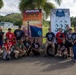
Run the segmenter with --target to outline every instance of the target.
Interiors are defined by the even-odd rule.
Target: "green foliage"
[[[22,20],[18,20],[16,21],[15,21],[14,25],[18,25],[18,26],[22,25]]]
[[[60,5],[62,1],[63,0],[54,0],[58,3],[59,7]]]
[[[50,21],[47,21],[43,20],[43,26],[46,27],[50,26]]]
[[[0,9],[3,5],[3,2],[4,1],[0,0]]]
[[[20,14],[9,14],[5,16],[0,16],[0,21],[9,22],[11,22],[15,25],[22,25],[22,15]]]
[[[22,15],[20,14],[9,14],[5,16],[0,16],[0,23],[2,21],[7,22],[11,22],[15,24],[13,25],[19,25],[17,26],[22,25],[22,21],[23,23],[22,19]],[[46,27],[50,25],[50,21],[43,20],[43,26]]]
[[[48,25],[47,27],[43,27],[43,36],[46,36],[46,34],[48,31]],[[46,41],[46,38],[43,38],[43,43],[47,42]]]
[[[55,8],[54,4],[47,2],[46,1],[44,8],[43,6],[43,10],[46,12],[46,17],[47,19],[50,14],[50,10]]]
[[[42,9],[46,14],[46,19],[48,17],[50,13],[50,9],[56,8],[55,7],[55,5],[53,3],[49,2],[46,1],[48,0],[20,0],[20,2],[19,7],[22,12],[26,9]],[[53,0],[56,2],[60,5],[61,1],[62,0]]]
[[[76,17],[71,17],[71,26],[74,27],[76,26]]]

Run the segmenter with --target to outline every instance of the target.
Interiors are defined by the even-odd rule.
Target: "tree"
[[[18,26],[22,25],[22,15],[20,14],[14,13],[16,14],[13,13],[11,14],[9,14],[5,16],[0,16],[0,22],[3,22],[1,21],[6,22],[10,22],[17,26],[18,24]]]
[[[71,25],[72,27],[76,27],[76,17],[71,17]]]
[[[62,1],[63,0],[55,0],[56,3],[60,6],[60,5]]]
[[[50,13],[50,9],[56,8],[55,7],[55,5],[53,3],[49,2],[46,0],[20,0],[20,2],[19,7],[22,12],[26,9],[41,9],[46,13],[46,17],[48,17]],[[61,0],[55,0],[55,2],[57,2],[60,6]]]
[[[0,0],[0,9],[3,5],[3,2],[4,1]]]

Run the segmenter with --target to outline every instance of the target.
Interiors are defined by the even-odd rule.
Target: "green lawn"
[[[43,36],[45,36],[48,31],[48,27],[43,27]],[[47,42],[46,41],[46,38],[43,38],[43,43]]]

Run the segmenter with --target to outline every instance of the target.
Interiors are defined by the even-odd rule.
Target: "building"
[[[18,27],[19,26],[14,26],[14,24],[10,22],[0,22],[0,26],[3,28],[12,28],[17,29]]]

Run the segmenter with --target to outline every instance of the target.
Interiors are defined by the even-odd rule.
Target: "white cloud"
[[[15,0],[17,1],[13,0],[3,0],[4,2],[4,8],[3,6],[1,10],[0,8],[0,15],[4,15],[12,13],[20,13],[20,11],[18,7],[19,3],[20,0]]]
[[[20,0],[3,0],[4,2],[4,6],[1,10],[0,8],[0,15],[4,15],[12,13],[20,13],[20,11],[18,7],[19,3]],[[70,15],[72,16],[76,16],[76,9],[75,11],[76,4],[76,0],[62,0],[62,2],[60,6],[57,5],[57,2],[56,4],[54,0],[47,0],[50,1],[55,4],[57,8],[61,8],[70,9]]]
[[[76,5],[76,1],[74,0],[65,0],[67,1],[63,0],[60,7],[58,5],[58,8],[65,8],[66,10],[66,8],[70,9],[70,16],[76,16],[76,10],[75,9]]]
[[[76,9],[75,11],[76,4],[76,0],[62,0],[62,2],[60,6],[59,6],[54,2],[53,2],[57,7],[57,8],[70,9],[70,16],[76,16]],[[53,0],[51,0],[51,1],[52,1]]]

